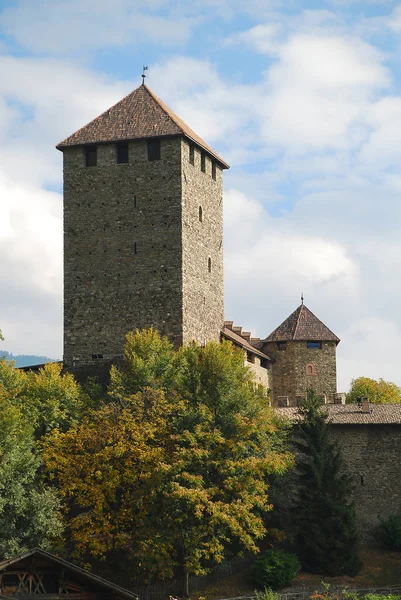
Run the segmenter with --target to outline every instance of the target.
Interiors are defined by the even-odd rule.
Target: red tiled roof
[[[225,168],[229,168],[228,164],[210,147],[180,118],[145,85],[141,85],[112,107],[57,145],[59,150],[72,146],[94,144],[157,137],[182,135],[194,142],[209,153]]]
[[[252,345],[245,339],[241,336],[236,333],[229,328],[224,326],[221,332],[222,336],[231,341],[235,344],[241,346],[245,350],[271,362],[273,362],[271,358],[256,348]]]
[[[264,340],[265,342],[278,341],[332,341],[339,343],[340,339],[323,323],[302,303],[289,317]]]
[[[324,405],[327,410],[329,415],[329,422],[335,425],[347,424],[352,425],[401,425],[401,404],[371,404],[372,413],[364,413],[361,408],[354,404],[338,405]],[[301,418],[300,414],[297,407],[284,407],[275,409],[282,415],[287,417],[294,422],[298,422]]]

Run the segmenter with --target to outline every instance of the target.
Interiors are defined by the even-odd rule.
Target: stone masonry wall
[[[92,363],[92,354],[102,354],[104,361],[122,353],[125,333],[130,330],[153,325],[175,342],[180,344],[183,336],[182,323],[182,267],[181,138],[166,138],[161,140],[161,160],[148,161],[146,142],[141,140],[129,143],[129,164],[117,164],[115,144],[98,145],[97,167],[85,167],[84,151],[82,147],[64,149],[64,359],[67,366]]]
[[[307,341],[288,341],[285,350],[278,350],[277,342],[268,342],[263,347],[263,351],[276,360],[272,367],[274,381],[272,399],[273,405],[280,405],[279,397],[288,397],[289,406],[295,406],[299,397],[304,397],[308,388],[313,388],[319,395],[326,396],[326,401],[332,401],[333,395],[336,391],[336,342],[322,342],[322,348],[307,349]],[[313,368],[313,374],[308,374],[307,369],[308,364]]]
[[[267,368],[261,366],[261,360],[258,356],[254,356],[254,363],[249,362],[245,357],[245,366],[248,366],[251,370],[253,374],[255,383],[263,385],[265,388],[270,389],[272,388],[272,369],[270,363]]]
[[[379,517],[386,517],[392,514],[401,514],[401,483],[399,461],[401,454],[401,425],[352,425],[333,425],[331,429],[332,438],[339,442],[347,469],[353,475],[355,488],[354,493],[355,504],[358,527],[362,542],[374,542],[377,537],[377,527],[379,523]]]
[[[190,161],[190,145],[182,139],[182,230],[183,252],[183,339],[184,343],[195,340],[202,344],[210,340],[219,341],[220,333],[224,320],[224,285],[223,262],[223,215],[222,208],[223,195],[222,168],[215,162],[215,180],[212,176],[212,159],[205,154],[205,173],[201,169],[201,149],[194,147],[194,165]]]

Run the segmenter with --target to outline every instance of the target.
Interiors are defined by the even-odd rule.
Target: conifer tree
[[[352,490],[352,480],[350,475],[344,472],[342,456],[338,444],[330,440],[328,416],[315,392],[310,390],[306,399],[299,408],[301,420],[297,428],[296,445],[298,452],[297,464],[298,478],[298,492],[295,510],[296,540],[299,557],[304,568],[308,571],[330,575],[347,575],[356,576],[362,565],[358,555],[358,538],[356,526],[354,505],[351,498]]]

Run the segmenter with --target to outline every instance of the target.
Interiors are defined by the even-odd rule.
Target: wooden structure
[[[124,589],[65,560],[42,550],[36,548],[16,557],[0,562],[0,598],[22,598],[26,600],[60,600],[64,599],[75,600],[105,600],[111,598],[115,600],[139,600],[137,595]]]

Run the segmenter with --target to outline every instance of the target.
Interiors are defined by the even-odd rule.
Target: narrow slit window
[[[137,198],[135,194],[133,199],[134,207],[135,209],[137,206]]]
[[[137,244],[138,243],[134,242],[134,253],[136,256],[137,252]]]
[[[98,166],[97,165],[97,147],[95,146],[89,146],[85,148],[85,161],[86,167]]]
[[[195,153],[195,148],[193,144],[190,144],[189,147],[189,161],[191,165],[194,165]]]
[[[201,155],[201,171],[205,173],[206,171],[206,157],[205,153],[202,152]]]
[[[199,206],[199,221],[202,222],[203,220],[203,211],[201,206]]]
[[[148,140],[148,159],[149,161],[160,160],[161,156],[161,149],[160,140],[158,139],[157,139]]]
[[[214,160],[212,163],[212,176],[213,180],[216,180],[216,164]]]
[[[121,142],[117,144],[117,163],[120,164],[128,163],[129,161],[129,147],[127,142]]]
[[[212,269],[212,262],[210,256],[208,259],[208,272],[211,273]]]

